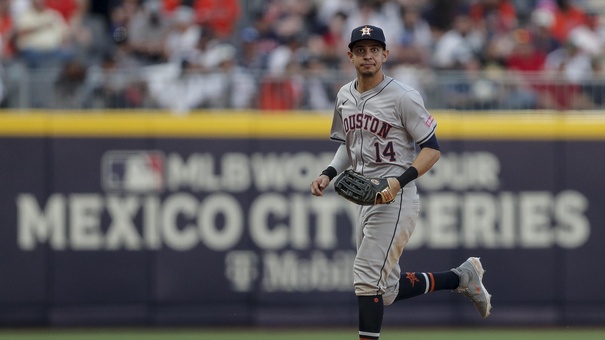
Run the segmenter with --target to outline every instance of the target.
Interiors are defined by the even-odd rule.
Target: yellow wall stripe
[[[228,111],[216,111],[194,112],[186,116],[176,116],[160,111],[114,111],[103,113],[93,111],[71,112],[38,111],[25,113],[12,111],[0,111],[0,136],[21,137],[137,137],[216,138],[283,138],[328,139],[332,119],[331,113],[305,112],[289,112],[263,113],[255,111],[232,112]],[[472,113],[437,111],[432,113],[438,122],[438,138],[443,139],[515,140],[543,140],[562,139],[585,140],[605,140],[605,114],[600,112],[579,113],[536,112],[514,113],[486,112]]]

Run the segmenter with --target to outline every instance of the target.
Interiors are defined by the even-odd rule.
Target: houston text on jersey
[[[386,122],[382,121],[373,115],[361,113],[357,113],[348,117],[344,119],[343,124],[345,133],[347,133],[351,130],[360,129],[366,130],[382,138],[387,138],[392,126]]]

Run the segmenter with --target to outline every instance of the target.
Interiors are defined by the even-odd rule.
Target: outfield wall
[[[357,319],[356,300],[352,292],[353,234],[350,225],[354,212],[351,205],[330,189],[323,199],[309,194],[309,184],[330,160],[337,145],[328,139],[331,116],[318,114],[265,115],[254,112],[215,112],[176,117],[155,112],[110,114],[0,113],[0,325],[337,325],[354,325]],[[535,113],[520,115],[435,112],[443,156],[434,169],[420,180],[422,217],[401,263],[404,271],[442,271],[456,266],[469,256],[480,256],[486,268],[485,284],[493,295],[493,315],[482,321],[468,300],[452,292],[440,292],[399,303],[386,309],[385,325],[601,325],[605,323],[604,227],[605,118],[597,115]]]

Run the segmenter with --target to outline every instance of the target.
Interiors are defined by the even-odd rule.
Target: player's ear
[[[383,55],[382,61],[385,62],[387,61],[389,53],[389,50],[386,49],[384,50],[382,55]]]

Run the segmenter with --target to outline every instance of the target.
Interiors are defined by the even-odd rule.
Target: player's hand
[[[330,181],[329,177],[325,175],[321,175],[313,181],[312,182],[310,186],[311,190],[311,193],[316,196],[323,196],[323,192],[325,188],[329,185]]]
[[[389,191],[391,194],[393,198],[395,198],[397,194],[401,189],[401,187],[399,181],[395,178],[391,177],[387,178],[387,179],[389,186]],[[377,204],[383,204],[381,195],[379,196],[377,200]]]

